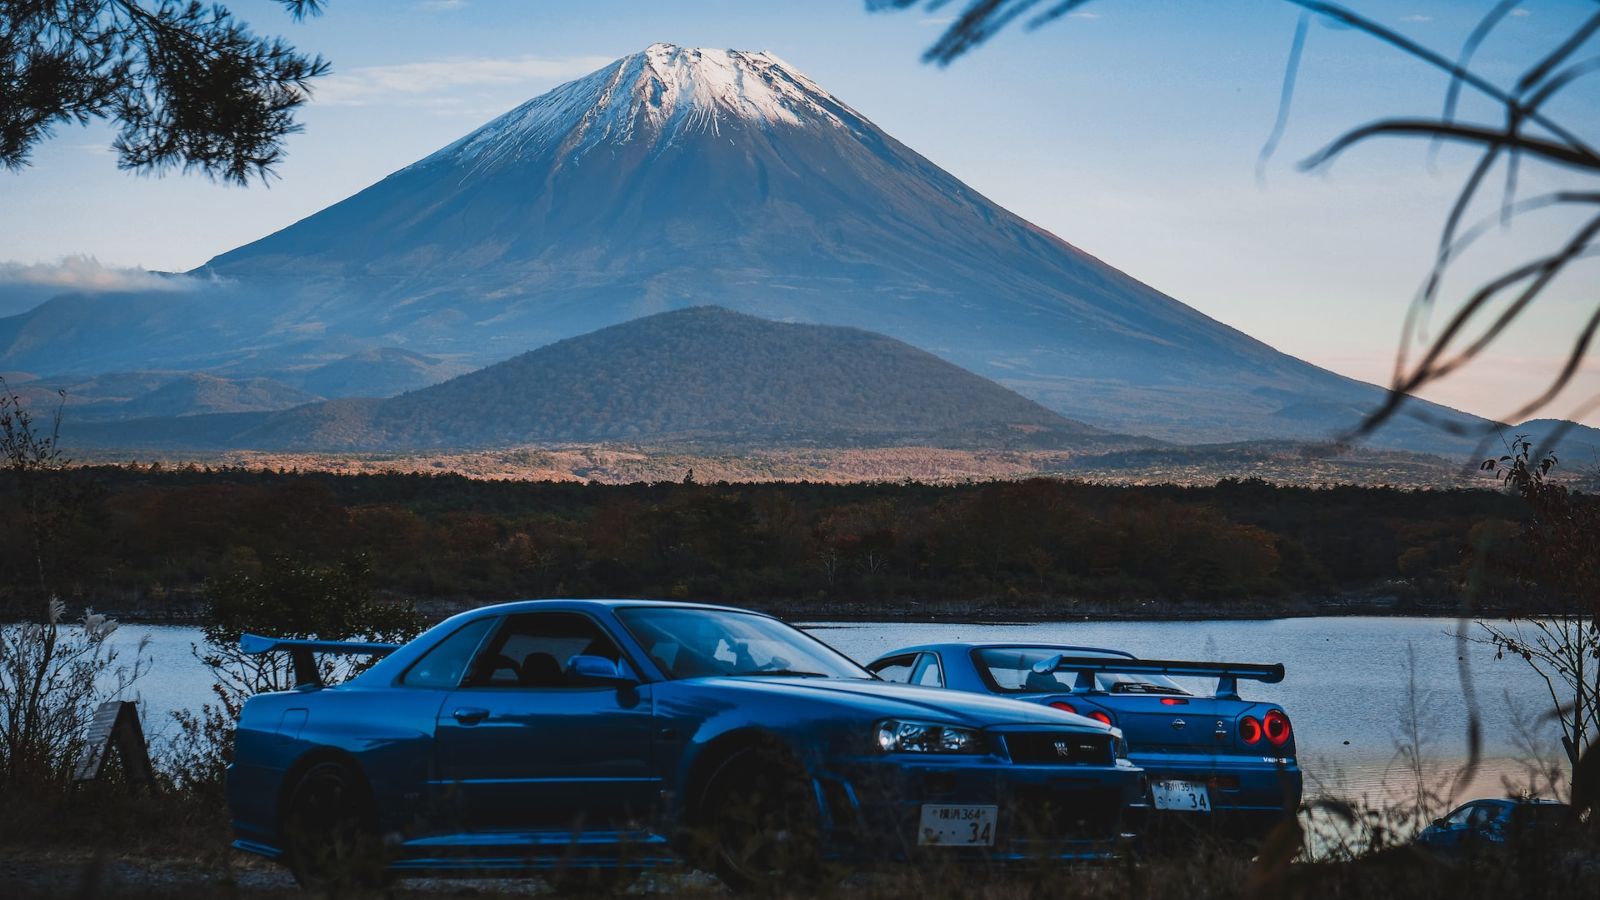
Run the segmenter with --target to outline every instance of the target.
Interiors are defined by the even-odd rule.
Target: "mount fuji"
[[[1163,294],[1000,207],[887,134],[858,112],[771,53],[693,49],[659,43],[530,101],[362,191],[274,234],[216,257],[189,275],[193,290],[111,295],[66,294],[0,323],[0,370],[59,372],[183,370],[302,383],[308,372],[337,360],[394,348],[476,369],[544,345],[663,311],[711,304],[771,320],[852,327],[884,333],[1000,383],[1068,417],[1107,429],[1187,442],[1257,439],[1320,439],[1355,423],[1383,391],[1290,357]],[[1375,436],[1378,444],[1433,451],[1472,445],[1414,422],[1397,420]],[[1461,413],[1432,407],[1433,414],[1485,425]]]

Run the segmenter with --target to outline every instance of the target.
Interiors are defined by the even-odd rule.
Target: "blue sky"
[[[939,11],[867,12],[863,0],[527,0],[331,0],[324,16],[296,24],[267,0],[236,0],[228,5],[259,32],[280,35],[333,61],[271,187],[227,188],[195,176],[135,177],[116,170],[104,126],[61,129],[21,174],[0,174],[0,265],[37,274],[68,256],[87,254],[106,266],[182,270],[317,211],[442,146],[509,107],[656,41],[774,51],[913,148],[998,202],[1161,290],[1284,351],[1364,380],[1386,381],[1405,311],[1470,156],[1447,150],[1431,167],[1422,141],[1362,147],[1325,172],[1302,174],[1293,164],[1348,127],[1380,116],[1436,114],[1444,89],[1444,77],[1354,31],[1312,26],[1297,99],[1281,149],[1258,184],[1255,158],[1274,121],[1281,74],[1298,14],[1279,0],[1099,0],[1046,30],[1009,32],[946,69],[919,62],[960,0]],[[1506,414],[1542,380],[1593,308],[1598,266],[1590,259],[1506,339],[1503,349],[1426,393],[1434,399],[1489,416]],[[1478,54],[1485,72],[1507,81],[1595,8],[1584,0],[1530,0]],[[1432,47],[1453,53],[1489,2],[1467,0],[1355,2],[1354,7]],[[1493,235],[1452,284],[1458,294],[1487,275],[1545,250],[1569,231],[1574,219],[1553,213]],[[1549,111],[1583,128],[1600,121],[1600,75],[1551,104]],[[1600,365],[1593,364],[1550,412],[1565,415],[1600,390]],[[1523,190],[1573,184],[1571,176],[1529,168]]]

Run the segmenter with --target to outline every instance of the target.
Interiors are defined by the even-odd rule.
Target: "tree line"
[[[1378,486],[1284,487],[1253,479],[1225,479],[1210,487],[1098,485],[1053,479],[947,485],[911,483],[601,484],[482,481],[449,475],[323,473],[130,465],[33,472],[29,479],[53,479],[52,494],[66,499],[42,544],[28,515],[0,516],[0,543],[31,551],[0,554],[0,600],[20,611],[43,589],[74,605],[156,616],[203,610],[209,589],[286,570],[352,573],[377,596],[449,607],[541,596],[649,596],[727,602],[777,609],[858,610],[905,608],[1116,612],[1152,600],[1222,614],[1360,592],[1377,592],[1408,604],[1460,611],[1463,597],[1488,605],[1542,605],[1557,599],[1495,547],[1512,547],[1527,511],[1515,496],[1495,490],[1414,490]],[[0,475],[0,504],[21,499],[19,475]]]

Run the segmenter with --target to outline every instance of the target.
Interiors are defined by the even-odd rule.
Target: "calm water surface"
[[[1378,617],[1332,617],[1252,621],[1090,622],[1014,624],[882,623],[807,623],[802,626],[860,662],[907,644],[949,640],[1053,642],[1116,648],[1151,657],[1285,663],[1288,675],[1280,685],[1241,682],[1242,696],[1282,703],[1293,721],[1308,784],[1320,783],[1343,794],[1378,796],[1408,784],[1394,758],[1413,695],[1428,754],[1445,765],[1465,756],[1469,696],[1462,686],[1454,620]],[[1464,654],[1471,677],[1471,692],[1483,724],[1485,769],[1473,788],[1474,793],[1498,794],[1501,776],[1520,774],[1523,763],[1536,756],[1558,756],[1556,725],[1539,718],[1549,705],[1541,684],[1520,660],[1495,660],[1492,648],[1469,643]],[[189,649],[202,638],[197,628],[127,625],[113,637],[126,656],[145,637],[153,668],[138,686],[153,744],[159,745],[173,709],[194,709],[211,699],[208,676]],[[1209,692],[1215,682],[1196,682],[1193,687]],[[1474,624],[1468,634],[1482,634]]]

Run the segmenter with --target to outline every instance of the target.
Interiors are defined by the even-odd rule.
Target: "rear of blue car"
[[[1130,809],[1136,830],[1159,832],[1170,826],[1194,826],[1214,835],[1257,839],[1298,809],[1302,788],[1292,723],[1284,710],[1277,704],[1240,699],[1237,688],[1239,679],[1281,680],[1282,666],[1140,660],[1126,653],[1093,648],[1041,645],[978,645],[944,644],[896,651],[868,667],[906,658],[907,654],[936,658],[946,687],[989,693],[1049,706],[1119,728],[1128,745],[1130,761],[1145,770],[1150,790]],[[1217,689],[1210,697],[1189,691],[1164,673],[1217,678]]]

